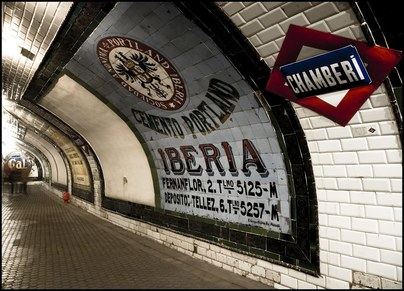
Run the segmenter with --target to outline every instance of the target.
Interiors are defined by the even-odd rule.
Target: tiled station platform
[[[71,204],[64,204],[62,200],[38,185],[28,185],[28,194],[10,194],[4,187],[2,194],[2,289],[84,288],[111,289],[146,289],[151,288],[194,289],[198,288],[213,289],[223,288],[240,289],[266,289],[270,287],[214,266],[171,249],[149,239],[139,236],[92,215]]]

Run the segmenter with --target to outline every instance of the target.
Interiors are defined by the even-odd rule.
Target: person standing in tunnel
[[[16,186],[15,184],[17,179],[16,174],[13,170],[9,175],[8,180],[10,184],[11,190],[10,189],[10,194],[14,194],[15,190],[15,186]]]
[[[27,191],[27,182],[28,181],[24,180],[22,182],[22,193],[24,194],[28,194]]]

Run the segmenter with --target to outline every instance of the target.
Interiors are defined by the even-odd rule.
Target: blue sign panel
[[[288,85],[293,91],[296,97],[299,98],[333,92],[369,84],[372,82],[356,48],[352,44],[342,48],[286,65],[280,67],[280,70],[287,81]]]

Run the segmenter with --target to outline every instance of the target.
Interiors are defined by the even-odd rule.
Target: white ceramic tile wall
[[[384,85],[382,85],[361,108],[346,127],[342,127],[316,113],[292,103],[306,135],[310,149],[315,176],[319,206],[321,278],[302,277],[291,269],[283,268],[280,281],[274,285],[278,288],[291,288],[302,287],[309,283],[308,287],[327,288],[347,288],[358,283],[359,279],[354,280],[353,271],[363,272],[369,286],[380,287],[390,286],[389,280],[402,281],[402,253],[401,248],[402,228],[402,155],[397,126],[391,109]],[[265,60],[269,67],[273,65],[282,43],[288,25],[292,23],[359,40],[365,40],[357,19],[348,3],[340,2],[280,2],[256,3],[247,7],[243,2],[221,2],[217,3],[240,29]],[[369,132],[370,127],[376,129],[373,133]],[[376,275],[375,280],[370,280],[372,275]],[[402,284],[392,284],[396,288]]]

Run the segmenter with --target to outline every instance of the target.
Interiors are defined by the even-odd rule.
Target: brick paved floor
[[[30,185],[27,195],[2,193],[2,288],[35,288],[104,288],[112,289],[123,288],[130,289],[165,288],[187,289],[202,288],[210,289],[223,288],[262,288],[269,289],[270,287],[219,268],[171,249],[149,239],[139,236],[92,215],[71,204],[63,204],[61,199],[54,196],[38,185]]]

